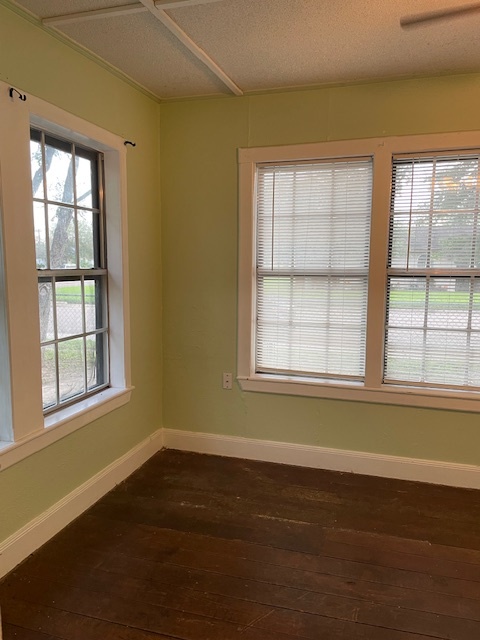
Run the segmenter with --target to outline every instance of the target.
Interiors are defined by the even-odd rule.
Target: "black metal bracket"
[[[17,94],[18,98],[22,101],[26,101],[28,99],[27,98],[26,94],[23,94],[13,87],[10,87],[9,90],[9,95],[12,99],[14,96],[14,94]]]
[[[136,143],[133,142],[128,140],[125,140],[124,143],[125,147],[127,145],[131,145],[132,147],[136,147]]]

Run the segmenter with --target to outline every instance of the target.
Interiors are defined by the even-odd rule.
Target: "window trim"
[[[392,158],[396,155],[408,153],[467,150],[480,149],[480,131],[334,141],[274,147],[243,148],[238,150],[239,180],[239,242],[237,378],[242,390],[248,391],[420,407],[480,412],[480,393],[470,391],[437,389],[388,384],[382,383],[383,363],[383,340],[386,303],[386,288]],[[255,176],[257,164],[304,161],[325,158],[351,158],[373,156],[373,183],[368,298],[365,384],[353,384],[317,380],[295,376],[262,374],[254,372],[255,304]]]
[[[123,139],[116,135],[31,95],[24,101],[9,97],[9,85],[0,81],[0,107],[2,114],[0,125],[0,168],[2,180],[0,207],[0,220],[4,257],[3,261],[6,297],[5,332],[8,336],[10,397],[11,423],[7,424],[8,417],[1,413],[0,469],[4,468],[35,452],[129,401],[132,389],[131,381],[127,231],[126,152]],[[37,273],[33,237],[33,224],[29,151],[30,126],[102,152],[104,156],[107,239],[110,334],[110,387],[44,417],[42,408],[39,315],[36,288]]]

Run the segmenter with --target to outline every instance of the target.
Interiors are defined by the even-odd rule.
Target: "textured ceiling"
[[[327,84],[446,73],[480,71],[480,13],[407,29],[400,28],[400,16],[466,4],[464,0],[222,0],[160,12],[172,19],[177,27],[197,46],[244,92]],[[232,90],[166,27],[154,13],[135,0],[37,0],[17,0],[16,4],[26,9],[41,19],[106,8],[136,5],[145,12],[56,24],[54,28],[99,56],[160,98],[228,94]]]

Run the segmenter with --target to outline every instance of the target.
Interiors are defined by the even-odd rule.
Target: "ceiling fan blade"
[[[415,26],[423,23],[437,21],[476,13],[480,13],[480,3],[475,3],[454,8],[439,10],[413,15],[404,16],[404,17],[400,19],[400,25],[404,28]]]

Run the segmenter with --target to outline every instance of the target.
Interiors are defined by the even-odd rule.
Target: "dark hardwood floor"
[[[0,594],[5,640],[157,640],[161,639],[204,640],[291,640],[295,638],[330,640],[425,640],[429,638],[480,640],[480,492],[467,490],[172,451],[162,451],[0,582]]]

